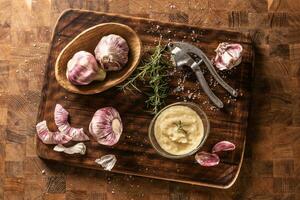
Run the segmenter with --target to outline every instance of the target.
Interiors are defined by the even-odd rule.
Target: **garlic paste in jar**
[[[181,155],[186,154],[192,151],[197,148],[201,141],[204,136],[204,130],[203,123],[200,117],[197,112],[187,106],[177,105],[176,106],[172,106],[162,111],[157,118],[154,125],[154,135],[158,143],[162,149],[171,154],[176,155]]]

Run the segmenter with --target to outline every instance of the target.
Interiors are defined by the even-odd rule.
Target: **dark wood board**
[[[247,123],[251,92],[251,80],[254,55],[250,37],[245,33],[241,33],[221,30],[203,29],[180,24],[160,22],[147,19],[130,17],[119,15],[78,10],[68,10],[62,14],[57,23],[54,31],[48,59],[46,65],[45,79],[37,121],[46,120],[51,131],[56,129],[53,117],[53,113],[56,103],[62,104],[70,113],[70,123],[76,127],[83,127],[88,134],[88,125],[95,111],[101,107],[113,106],[120,112],[124,125],[124,131],[118,144],[113,147],[108,147],[98,144],[90,135],[91,141],[85,143],[87,147],[87,154],[83,156],[62,154],[53,151],[53,145],[45,145],[37,138],[37,154],[42,158],[82,167],[91,168],[102,170],[94,161],[96,159],[108,153],[116,155],[118,162],[112,171],[121,173],[168,180],[220,188],[228,188],[233,184],[237,177],[242,163],[246,137]],[[221,162],[218,166],[208,168],[202,167],[195,162],[193,156],[177,160],[166,159],[157,154],[150,144],[147,132],[148,126],[153,116],[147,110],[145,103],[145,96],[139,94],[133,95],[129,93],[125,94],[115,87],[97,95],[82,95],[70,93],[58,85],[54,75],[54,67],[56,59],[61,50],[79,33],[90,27],[105,22],[116,22],[128,25],[136,31],[140,37],[143,44],[144,56],[156,43],[161,35],[164,42],[181,40],[192,43],[199,47],[211,58],[214,54],[214,50],[220,42],[224,41],[241,43],[244,49],[243,62],[229,73],[220,73],[228,83],[239,91],[240,95],[236,100],[230,100],[229,95],[220,86],[212,84],[214,92],[226,103],[225,108],[221,110],[215,109],[200,89],[194,90],[197,85],[195,77],[191,76],[185,83],[185,91],[181,93],[173,93],[168,97],[167,104],[185,99],[199,104],[209,117],[211,125],[210,134],[202,150],[209,151],[216,142],[223,140],[228,140],[236,144],[236,150],[221,155]],[[176,88],[180,73],[176,72],[170,82],[172,88]],[[195,99],[188,99],[190,92],[201,94]],[[210,80],[210,76],[206,75],[207,79]]]

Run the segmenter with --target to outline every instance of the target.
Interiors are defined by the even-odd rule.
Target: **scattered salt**
[[[170,7],[172,9],[176,8],[177,7],[173,4],[171,4]]]

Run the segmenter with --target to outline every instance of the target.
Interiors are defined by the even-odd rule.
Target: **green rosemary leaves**
[[[128,79],[128,81],[119,87],[123,90],[132,90],[132,89],[145,94],[149,97],[146,101],[147,106],[151,109],[153,114],[156,114],[164,103],[165,98],[168,96],[169,89],[168,82],[168,77],[167,70],[171,64],[169,62],[163,54],[165,50],[165,46],[162,46],[159,41],[159,44],[155,47],[153,52],[151,56],[142,61],[142,65],[137,68],[135,73]],[[138,80],[146,83],[144,87],[149,87],[151,90],[148,92],[144,92],[138,87],[137,82]]]

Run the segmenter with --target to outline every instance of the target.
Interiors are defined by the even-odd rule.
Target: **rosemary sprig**
[[[182,133],[187,134],[187,132],[183,127],[182,121],[180,119],[177,123],[176,121],[175,124],[177,126],[177,130],[178,134],[180,132],[184,132]]]
[[[164,103],[164,101],[167,96],[169,91],[169,87],[167,81],[167,70],[170,64],[167,60],[163,54],[165,50],[165,46],[163,46],[159,43],[154,49],[153,54],[149,57],[142,61],[142,65],[137,68],[136,72],[129,78],[127,82],[120,86],[120,89],[124,90],[131,90],[129,91],[135,90],[142,93],[144,93],[149,97],[146,101],[147,106],[152,108],[152,114],[156,114]],[[151,88],[151,92],[143,92],[137,85],[138,80],[149,83],[146,87]]]

